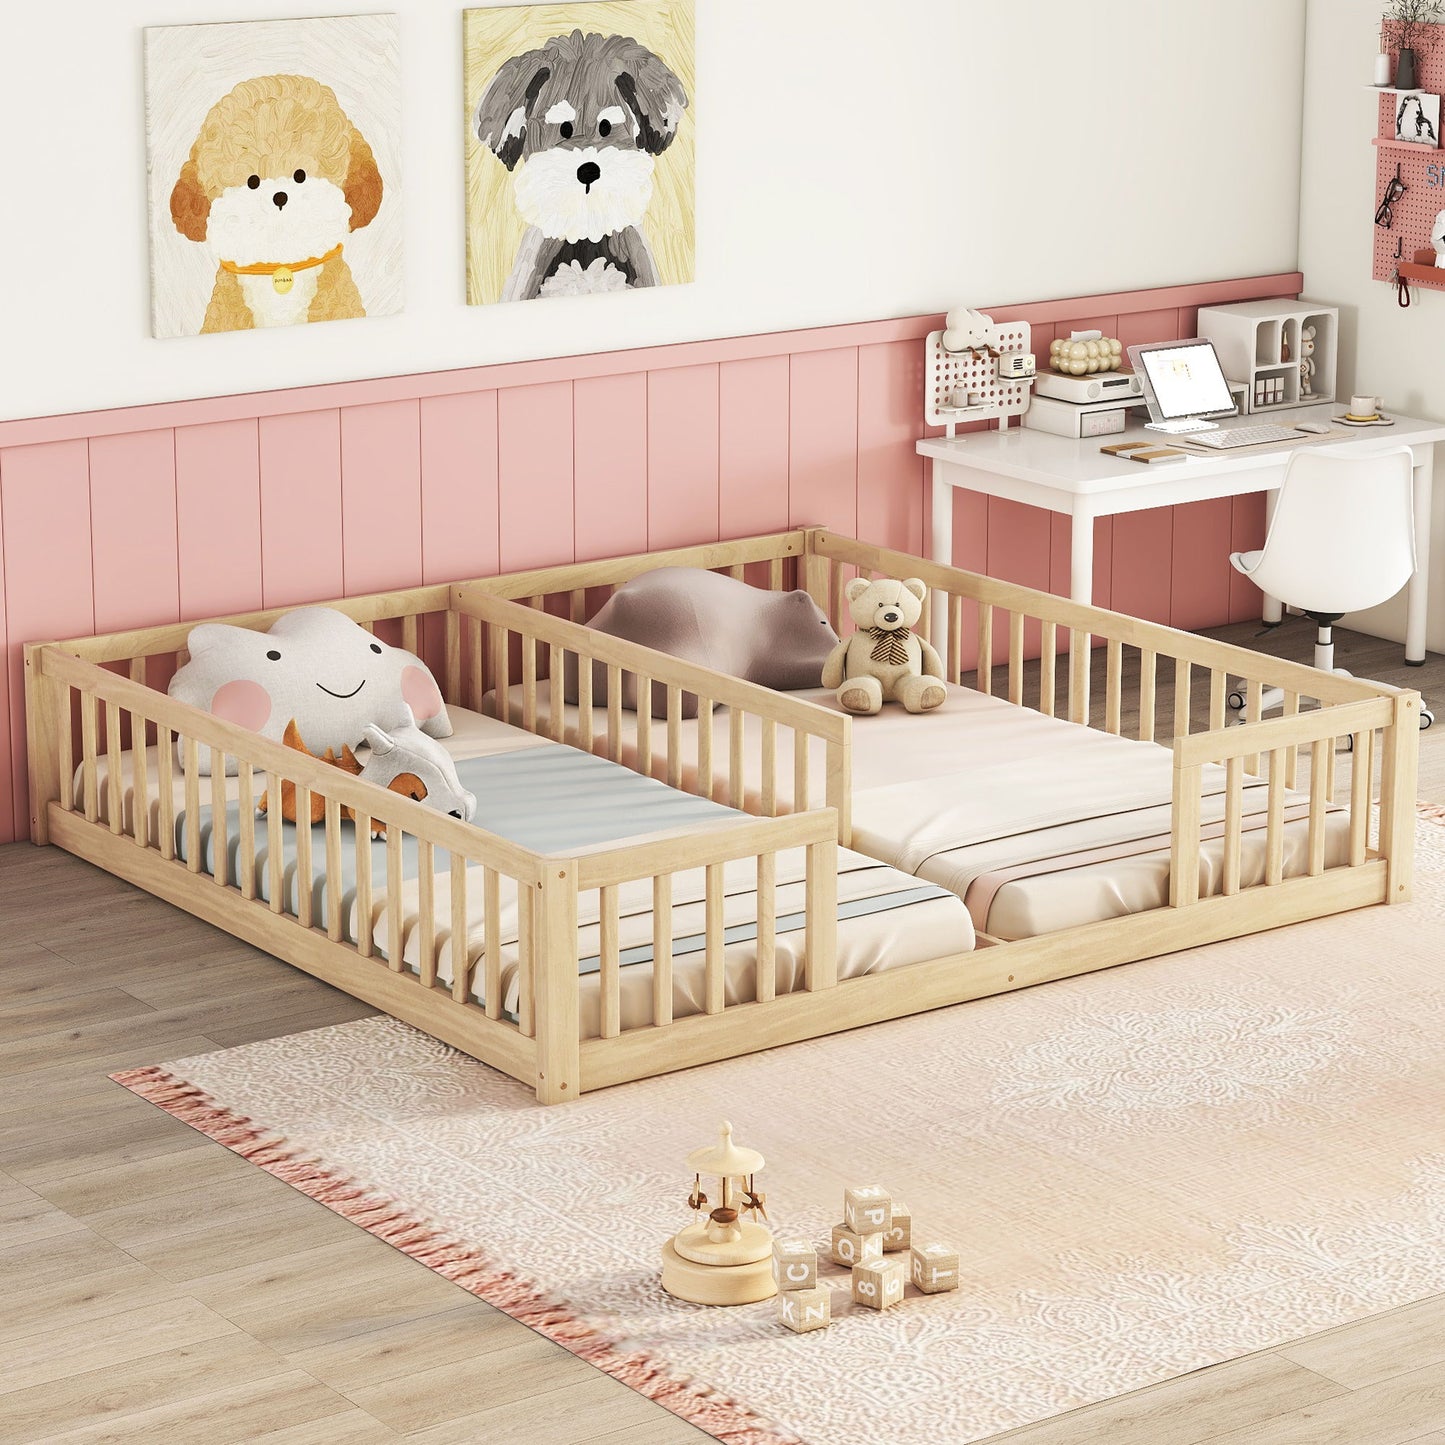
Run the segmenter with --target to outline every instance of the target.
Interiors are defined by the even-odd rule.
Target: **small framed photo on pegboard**
[[[1438,147],[1440,143],[1441,96],[1420,91],[1398,92],[1395,98],[1395,140]]]

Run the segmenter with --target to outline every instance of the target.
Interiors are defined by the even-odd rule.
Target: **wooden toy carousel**
[[[731,1123],[723,1122],[718,1143],[691,1151],[687,1161],[695,1176],[693,1190],[687,1201],[695,1220],[663,1245],[662,1286],[673,1296],[697,1304],[733,1306],[772,1298],[777,1289],[772,1270],[773,1235],[766,1223],[765,1196],[756,1190],[753,1177],[764,1168],[764,1157],[756,1151],[734,1144]],[[719,1203],[708,1212],[709,1199],[701,1187],[704,1176],[718,1179]]]

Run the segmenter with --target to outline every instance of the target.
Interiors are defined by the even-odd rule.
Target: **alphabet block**
[[[831,1248],[832,1258],[838,1264],[849,1267],[869,1260],[881,1258],[883,1253],[883,1237],[881,1233],[858,1234],[841,1223],[833,1226]]]
[[[874,1185],[846,1189],[844,1196],[844,1223],[850,1231],[862,1235],[877,1232],[886,1232],[891,1223],[891,1200],[887,1192],[879,1186]]]
[[[781,1291],[805,1291],[814,1289],[817,1285],[817,1249],[805,1240],[791,1240],[774,1239],[772,1265],[774,1278]]]
[[[778,1319],[786,1328],[799,1333],[825,1328],[831,1322],[830,1307],[831,1290],[827,1287],[816,1287],[804,1290],[782,1292],[778,1296]]]
[[[852,1270],[852,1298],[858,1304],[880,1311],[894,1306],[902,1301],[908,1272],[905,1260],[878,1258],[854,1266]]]
[[[911,1262],[912,1282],[921,1292],[930,1294],[954,1290],[959,1287],[959,1254],[942,1243],[925,1243],[911,1247]]]
[[[889,1227],[884,1233],[884,1253],[907,1251],[911,1248],[911,1228],[912,1220],[911,1211],[908,1206],[900,1203],[893,1203],[891,1211],[891,1219]]]

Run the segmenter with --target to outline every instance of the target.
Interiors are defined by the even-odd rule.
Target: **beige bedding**
[[[1111,736],[955,685],[942,709],[915,717],[895,707],[853,721],[853,846],[908,873],[947,888],[969,904],[977,930],[1009,941],[1164,906],[1168,899],[1172,752],[1161,745]],[[1222,885],[1223,768],[1205,772],[1200,896],[1217,893]],[[1240,881],[1247,886],[1264,880],[1266,787],[1252,778],[1246,790]],[[1292,792],[1284,832],[1285,876],[1307,872],[1308,826],[1302,814],[1306,796]],[[727,799],[730,717],[724,708],[712,717],[715,794]],[[1348,814],[1334,809],[1326,824],[1326,867],[1340,866],[1348,859]],[[754,798],[761,779],[761,724],[750,718],[744,733],[746,788]],[[679,730],[685,787],[695,783],[698,722],[689,720]],[[792,737],[780,729],[777,753],[780,802],[792,798]],[[809,801],[823,804],[822,744],[810,752]],[[652,728],[654,776],[666,776],[667,728]],[[830,691],[819,688],[790,696],[835,708]],[[577,738],[577,709],[565,710],[569,737]],[[519,716],[521,689],[512,689],[512,708]],[[544,683],[538,693],[544,716],[549,697]],[[600,737],[606,719],[599,713],[593,724]],[[628,736],[635,719],[625,714]]]

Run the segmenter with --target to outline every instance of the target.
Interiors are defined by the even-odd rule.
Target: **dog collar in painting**
[[[342,254],[343,245],[339,243],[323,255],[291,263],[276,263],[266,262],[243,265],[227,260],[220,261],[221,269],[234,275],[270,275],[274,291],[284,295],[293,287],[295,272],[314,268],[334,260]]]

